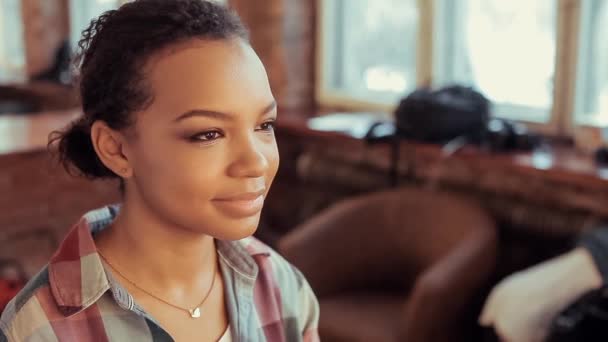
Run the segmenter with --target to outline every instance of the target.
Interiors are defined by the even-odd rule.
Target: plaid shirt
[[[119,207],[107,207],[86,214],[71,230],[49,263],[11,302],[5,310],[0,320],[0,342],[47,341],[145,341],[173,341],[169,334],[160,327],[153,318],[142,309],[128,292],[106,272],[95,246],[93,235],[108,226],[116,216]],[[225,284],[225,300],[228,312],[231,331],[234,341],[318,341],[317,327],[319,312],[317,300],[300,272],[293,267],[274,251],[252,237],[235,242],[217,241],[217,246],[221,270]]]

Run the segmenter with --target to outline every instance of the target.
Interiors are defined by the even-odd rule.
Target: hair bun
[[[81,119],[75,122],[66,130],[62,132],[52,132],[50,140],[50,145],[57,141],[59,155],[61,162],[69,173],[73,174],[74,168],[79,173],[88,178],[114,178],[118,176],[105,166],[98,157],[92,144],[89,125]]]

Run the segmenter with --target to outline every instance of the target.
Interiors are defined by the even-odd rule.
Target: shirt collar
[[[105,292],[111,289],[115,299],[121,306],[129,309],[133,309],[133,300],[130,294],[106,273],[100,257],[97,251],[93,236],[107,227],[117,217],[120,208],[117,204],[92,211],[83,216],[71,229],[62,243],[49,262],[49,281],[51,290],[60,311],[67,316],[72,315],[85,309],[96,302]],[[253,238],[247,238],[239,241],[226,241],[216,240],[216,245],[221,258],[231,269],[252,279],[257,278],[258,268],[254,258],[258,256],[270,256],[270,248]]]

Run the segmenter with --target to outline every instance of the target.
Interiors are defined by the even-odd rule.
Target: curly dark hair
[[[118,176],[104,165],[96,154],[91,139],[91,125],[98,120],[104,121],[110,127],[117,130],[128,128],[134,121],[132,113],[145,109],[153,100],[153,95],[146,85],[142,67],[150,56],[167,47],[190,39],[217,40],[236,38],[248,40],[248,32],[237,15],[224,6],[211,1],[199,0],[136,0],[122,5],[119,9],[107,11],[92,21],[82,33],[82,37],[78,44],[79,49],[72,63],[77,75],[75,79],[78,86],[84,115],[69,126],[65,131],[51,133],[49,146],[57,144],[57,151],[61,162],[70,173],[77,172],[89,178],[118,178]]]

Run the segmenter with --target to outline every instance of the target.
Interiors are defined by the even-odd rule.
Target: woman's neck
[[[120,213],[112,225],[100,233],[96,239],[96,244],[101,253],[126,277],[132,277],[131,281],[155,281],[158,288],[171,289],[179,288],[186,291],[191,287],[195,289],[209,282],[209,274],[216,269],[217,261],[217,255],[213,237],[188,230],[162,220],[161,218],[142,207],[125,203],[121,209]]]

